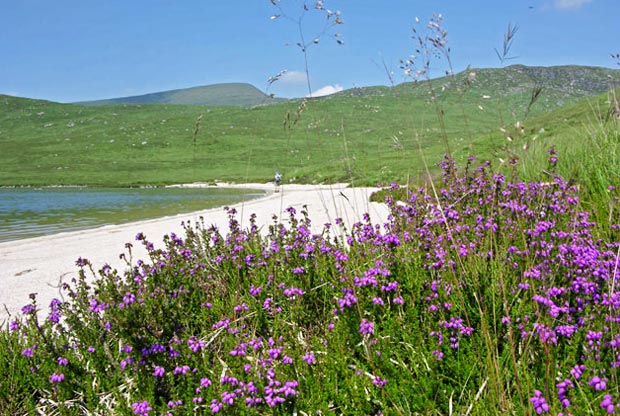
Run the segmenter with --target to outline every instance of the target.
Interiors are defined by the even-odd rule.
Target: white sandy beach
[[[60,296],[60,283],[70,281],[77,273],[76,260],[81,257],[89,260],[96,271],[107,263],[121,271],[125,264],[118,256],[125,251],[125,244],[131,242],[134,246],[134,260],[146,258],[146,253],[140,244],[136,244],[135,235],[141,231],[157,248],[164,235],[173,232],[183,236],[182,221],[194,222],[203,216],[205,225],[215,224],[224,234],[227,230],[228,216],[222,207],[196,212],[120,225],[106,226],[93,229],[9,242],[0,243],[0,323],[9,317],[18,314],[22,306],[29,303],[29,294],[37,293],[38,303],[44,314],[52,298]],[[341,217],[348,228],[367,212],[375,223],[383,223],[389,212],[385,205],[369,202],[369,197],[377,188],[349,188],[346,184],[328,185],[283,185],[280,192],[274,193],[273,184],[235,184],[222,186],[266,190],[267,196],[230,206],[237,209],[239,219],[244,227],[248,225],[250,214],[256,214],[258,226],[266,230],[272,224],[274,214],[286,222],[288,218],[287,207],[293,207],[299,212],[303,205],[307,205],[314,232],[321,232],[325,223],[333,223],[335,218]],[[198,184],[181,186],[203,186]]]

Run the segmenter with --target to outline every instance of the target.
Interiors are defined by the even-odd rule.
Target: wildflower
[[[23,306],[21,310],[22,314],[26,315],[35,312],[36,308],[33,304],[29,304],[27,305]]]
[[[47,319],[51,322],[56,323],[60,322],[61,314],[59,308],[61,301],[55,298],[51,300],[50,306],[51,312]]]
[[[362,321],[360,325],[359,330],[360,334],[365,335],[370,335],[374,333],[374,323],[369,321],[362,317]]]
[[[600,407],[605,410],[608,414],[613,414],[615,409],[613,402],[613,397],[610,395],[605,395],[603,400],[600,404]]]
[[[172,400],[168,401],[167,406],[171,408],[177,407],[182,405],[183,403],[183,401],[179,399],[179,400],[174,401]]]
[[[191,368],[187,365],[182,365],[184,366],[179,366],[175,367],[174,372],[175,375],[182,374],[187,374],[187,373],[190,369]]]
[[[32,347],[27,348],[22,351],[22,355],[23,355],[28,358],[31,358],[34,354],[34,350],[36,347],[37,346],[30,348]]]
[[[398,297],[393,298],[393,303],[396,304],[402,305],[404,304],[404,300],[402,296],[398,296]]]
[[[286,355],[285,354],[282,358],[282,364],[293,364],[294,361],[293,360],[290,356]]]
[[[65,377],[63,373],[53,373],[50,377],[50,382],[53,383],[59,383],[63,381]]]
[[[164,373],[165,375],[165,370],[163,367],[159,366],[155,366],[153,374],[156,377],[163,377]]]
[[[378,376],[375,376],[373,380],[373,383],[375,386],[382,387],[387,383],[387,381],[386,379],[382,379]]]
[[[66,358],[62,357],[58,357],[57,360],[58,365],[61,366],[66,366],[68,364],[68,360]]]
[[[305,355],[304,356],[302,359],[307,362],[308,365],[311,365],[316,363],[315,355],[313,353],[309,353]]]
[[[204,348],[205,344],[205,342],[201,340],[196,339],[196,337],[190,337],[190,338],[187,343],[191,350],[195,353]]]
[[[19,329],[19,322],[16,320],[14,320],[10,322],[9,329],[11,331],[15,331]]]
[[[579,379],[583,373],[586,367],[584,366],[586,365],[576,365],[570,370],[570,374],[576,379]]]
[[[123,301],[124,305],[128,305],[133,303],[136,301],[136,297],[133,293],[129,292],[128,291],[124,297],[123,296]]]
[[[534,397],[530,398],[530,402],[533,404],[535,412],[539,415],[548,412],[550,409],[549,405],[547,404],[545,399],[542,395],[542,392],[538,390],[535,390],[535,394]]]
[[[217,413],[223,408],[223,404],[214,399],[211,401],[210,408],[213,413]]]
[[[596,376],[592,377],[592,378],[588,384],[594,388],[597,391],[605,390],[606,388],[606,382],[607,380],[605,378],[601,379],[600,377]]]
[[[253,285],[251,285],[250,288],[250,292],[251,296],[257,296],[262,291],[262,287],[256,287]]]
[[[148,416],[150,411],[152,410],[147,400],[140,402],[136,402],[132,404],[132,408],[135,415]]]
[[[201,378],[201,379],[200,383],[201,387],[205,388],[209,387],[212,383],[210,379],[205,377],[206,378]]]

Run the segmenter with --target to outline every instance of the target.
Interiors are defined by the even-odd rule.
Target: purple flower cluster
[[[187,224],[184,238],[172,233],[164,238],[164,248],[156,249],[142,233],[135,237],[148,249],[149,261],[134,261],[123,276],[107,267],[93,283],[88,282],[83,271],[70,290],[72,302],[51,301],[49,318],[40,326],[36,320],[36,301],[24,307],[27,323],[11,321],[10,330],[25,337],[18,351],[36,374],[42,361],[52,357],[44,373],[56,390],[72,396],[72,383],[87,375],[116,371],[118,379],[131,379],[140,400],[132,403],[133,414],[239,413],[292,412],[301,400],[305,405],[325,395],[325,412],[332,403],[344,403],[339,411],[356,407],[332,391],[315,392],[325,382],[353,397],[362,391],[367,414],[381,414],[379,403],[404,403],[416,397],[411,409],[414,413],[446,412],[453,390],[472,398],[485,389],[475,383],[486,378],[486,359],[509,367],[510,380],[496,382],[520,392],[524,413],[544,414],[556,409],[577,414],[594,407],[610,414],[617,411],[617,370],[620,366],[620,287],[616,283],[618,243],[601,239],[587,213],[582,211],[576,188],[557,176],[552,182],[512,182],[505,176],[491,171],[488,163],[462,173],[449,157],[440,163],[442,182],[435,187],[403,190],[394,184],[385,200],[392,212],[387,224],[372,224],[368,215],[347,230],[343,221],[336,222],[344,237],[332,235],[336,227],[326,226],[321,233],[314,233],[306,209],[288,208],[289,221],[277,221],[261,233],[252,216],[250,228],[242,230],[234,209],[229,209],[229,232],[223,236],[216,227]],[[71,334],[72,327],[84,332],[83,341]],[[85,269],[89,261],[80,258],[78,265]],[[49,339],[59,340],[50,349]]]

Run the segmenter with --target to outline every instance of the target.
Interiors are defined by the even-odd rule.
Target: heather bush
[[[439,164],[443,175],[433,186],[405,190],[394,184],[385,198],[392,211],[387,224],[372,224],[367,217],[348,231],[338,219],[318,234],[312,233],[310,213],[289,208],[289,219],[261,233],[254,222],[246,229],[241,228],[231,208],[226,232],[202,222],[185,224],[185,236],[167,235],[160,250],[140,233],[134,243],[146,245],[150,258],[135,260],[127,243],[125,273],[106,267],[94,272],[87,259],[78,259],[79,277],[64,287],[64,299],[52,301],[46,314],[33,298],[22,310],[23,316],[9,321],[0,341],[5,377],[0,382],[0,407],[4,413],[114,414],[184,414],[219,413],[250,414],[315,414],[333,412],[340,414],[488,414],[502,412],[521,414],[609,414],[618,411],[619,316],[620,294],[615,284],[619,244],[599,236],[614,234],[615,224],[603,233],[581,208],[578,189],[557,175],[551,182],[523,182],[492,172],[488,161],[476,166],[473,157],[462,170],[448,156]],[[558,162],[553,151],[549,158],[550,170]],[[329,228],[341,227],[336,238]]]

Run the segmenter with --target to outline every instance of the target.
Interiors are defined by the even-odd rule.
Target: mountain
[[[165,104],[188,105],[231,106],[250,106],[268,104],[283,101],[282,99],[273,98],[265,94],[257,88],[250,84],[244,83],[222,83],[210,85],[202,86],[159,92],[142,95],[75,103],[80,105],[95,106],[118,104]]]
[[[450,94],[455,92],[458,86],[462,92],[473,93],[490,98],[511,97],[521,95],[530,95],[534,88],[542,88],[538,104],[546,110],[550,110],[575,102],[581,98],[597,95],[607,91],[612,87],[620,85],[620,70],[598,67],[570,65],[545,67],[518,65],[512,65],[504,68],[471,68],[451,76],[436,78],[431,81],[436,88],[435,93],[439,96]],[[379,96],[391,94],[417,94],[421,96],[428,96],[428,88],[421,88],[428,82],[424,81],[401,83],[391,88],[387,87],[365,87],[346,90],[338,94],[345,96]]]
[[[473,154],[480,158],[495,158],[507,141],[503,132],[518,124],[527,126],[526,135],[542,131],[539,143],[555,137],[575,137],[564,133],[586,123],[593,109],[604,116],[609,111],[609,98],[605,92],[618,83],[620,71],[603,68],[568,66],[544,68],[517,65],[498,69],[472,69],[428,82],[406,83],[391,87],[380,86],[354,89],[321,98],[288,100],[271,105],[198,107],[191,105],[156,104],[91,106],[55,103],[0,95],[0,185],[65,185],[132,186],[217,180],[239,182],[266,181],[271,179],[275,170],[282,172],[286,181],[308,182],[353,181],[357,184],[372,184],[406,180],[420,173],[426,162],[440,160],[446,149],[458,160]],[[532,105],[532,92],[543,88]],[[202,125],[197,128],[197,119],[202,114]],[[161,99],[175,94],[159,93]]]

